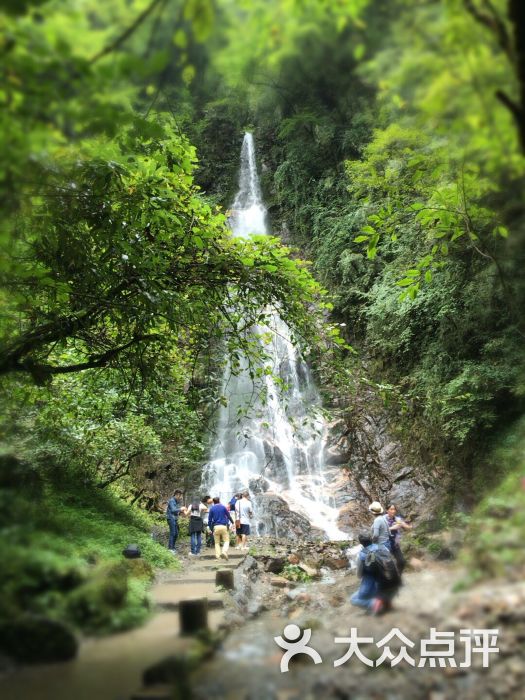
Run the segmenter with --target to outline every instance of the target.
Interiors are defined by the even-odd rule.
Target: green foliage
[[[158,515],[175,484],[196,490],[206,449],[205,431],[215,403],[221,368],[217,353],[228,352],[234,372],[242,353],[257,365],[266,355],[250,327],[264,324],[276,306],[298,335],[314,345],[322,338],[317,325],[325,292],[293,249],[272,237],[232,238],[221,209],[202,193],[199,184],[224,203],[238,156],[237,144],[247,113],[240,89],[228,89],[228,101],[215,94],[204,119],[193,119],[199,107],[198,91],[213,85],[203,79],[209,51],[217,44],[212,32],[217,6],[208,0],[167,3],[160,0],[113,0],[102,4],[87,0],[69,0],[63,3],[24,2],[0,14],[0,51],[2,55],[0,137],[1,248],[0,337],[3,411],[0,422],[4,450],[17,457],[3,462],[0,521],[9,542],[11,568],[6,582],[8,615],[15,618],[25,606],[72,622],[89,631],[119,629],[140,621],[148,613],[144,595],[149,578],[114,564],[127,541],[137,541],[151,566],[170,566],[171,556],[149,538],[151,527],[165,529],[164,519],[136,512],[138,507]],[[194,147],[180,128],[207,144],[199,170]],[[332,348],[342,341],[330,331],[325,340]],[[230,160],[217,163],[225,149]]]
[[[525,558],[522,543],[525,536],[525,465],[523,457],[525,442],[525,423],[522,418],[508,430],[485,460],[484,469],[484,484],[477,483],[478,493],[483,493],[488,485],[493,487],[475,510],[469,527],[467,541],[461,558],[467,569],[467,577],[463,586],[485,578],[504,576],[508,579],[522,581],[525,568]]]
[[[308,583],[312,581],[312,577],[300,568],[300,566],[292,564],[286,564],[282,571],[280,575],[285,578],[291,581],[304,583]]]
[[[275,227],[314,258],[314,272],[334,295],[333,320],[343,324],[345,339],[361,347],[367,360],[365,370],[351,357],[329,371],[319,367],[320,376],[343,393],[374,385],[418,441],[440,447],[442,458],[462,467],[482,453],[493,432],[520,411],[523,393],[522,320],[524,239],[523,181],[525,172],[515,121],[495,93],[518,94],[515,70],[509,70],[509,59],[491,34],[457,1],[409,6],[405,3],[342,3],[336,7],[314,2],[294,6],[276,1],[245,14],[242,33],[233,14],[225,33],[228,41],[214,64],[230,86],[242,76],[250,85],[248,93],[266,172],[262,177]],[[504,17],[507,8],[501,1],[495,9]]]

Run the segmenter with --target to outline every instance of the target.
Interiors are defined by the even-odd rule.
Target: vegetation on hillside
[[[476,500],[503,479],[503,499],[523,467],[521,422],[524,388],[524,177],[525,53],[523,9],[516,0],[433,0],[215,0],[27,0],[4,3],[0,18],[0,138],[1,262],[0,371],[2,404],[2,527],[10,551],[5,617],[10,620],[25,611],[49,614],[87,630],[121,628],[143,617],[146,573],[115,569],[119,591],[102,592],[97,586],[129,540],[139,541],[151,566],[171,562],[148,535],[171,487],[196,485],[206,456],[206,434],[220,395],[221,358],[227,354],[234,369],[242,351],[257,361],[262,351],[248,330],[277,306],[300,338],[307,338],[318,373],[342,393],[354,390],[361,378],[381,389],[401,427],[423,459],[448,465],[465,494]],[[254,128],[273,229],[280,237],[231,238],[225,212],[234,189],[242,131]],[[360,354],[325,352],[339,344],[338,327]],[[503,458],[496,446],[507,439],[519,446]],[[314,262],[311,268],[300,258],[295,246]],[[85,600],[98,595],[97,613]]]
[[[421,456],[446,463],[454,470],[465,493],[476,487],[476,498],[482,494],[483,457],[497,433],[517,419],[523,410],[524,365],[523,356],[525,286],[522,272],[525,254],[523,185],[525,175],[519,106],[523,93],[523,30],[518,3],[448,2],[277,2],[255,3],[251,12],[243,14],[243,31],[237,31],[241,10],[231,8],[224,41],[208,71],[221,77],[222,93],[202,108],[207,124],[220,103],[224,113],[234,114],[228,96],[244,89],[263,162],[263,180],[275,229],[302,248],[314,262],[314,273],[334,296],[333,320],[344,325],[348,341],[359,347],[368,377],[392,388],[393,405],[402,396],[403,417],[396,418],[421,448]],[[194,140],[201,149],[197,127]]]
[[[9,544],[8,606],[2,607],[1,621],[26,613],[45,613],[87,630],[120,628],[144,617],[144,579],[120,567],[113,572],[121,587],[107,595],[96,587],[130,541],[141,543],[147,563],[166,566],[172,561],[150,538],[150,531],[175,485],[196,489],[205,455],[208,422],[221,398],[216,391],[225,349],[234,371],[241,351],[254,361],[264,352],[247,330],[277,306],[300,336],[318,337],[317,318],[324,291],[309,273],[307,265],[275,238],[234,239],[228,231],[225,214],[201,192],[195,181],[196,150],[181,130],[184,114],[173,107],[173,90],[184,91],[200,66],[195,47],[210,37],[214,18],[208,3],[113,0],[102,5],[88,0],[29,2],[9,4],[0,15],[2,66],[1,75],[0,195],[2,203],[0,348],[2,456],[3,535]]]

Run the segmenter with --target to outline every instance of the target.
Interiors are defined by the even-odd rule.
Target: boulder
[[[66,661],[74,658],[78,650],[78,643],[74,634],[68,626],[61,622],[43,617],[26,615],[12,621],[0,623],[0,648],[2,652],[19,662],[28,663],[40,663]]]
[[[283,577],[277,576],[275,576],[270,579],[270,585],[277,588],[285,588],[289,586],[290,585],[290,581]]]
[[[264,477],[260,476],[261,477],[251,479],[249,482],[249,486],[250,492],[256,495],[264,493],[270,489],[270,483]]]
[[[299,562],[298,567],[303,571],[309,576],[313,578],[318,577],[319,573],[318,569],[307,564],[303,562]]]
[[[307,517],[292,511],[284,498],[272,492],[268,492],[261,494],[258,498],[258,511],[265,515],[261,519],[264,523],[266,533],[278,535],[285,532],[290,538],[309,539],[320,538],[324,537],[324,533],[318,528],[312,526]]]
[[[265,565],[265,571],[276,574],[280,574],[284,567],[286,563],[286,559],[283,557],[276,558],[269,558]]]
[[[424,563],[422,560],[415,557],[412,557],[408,560],[407,565],[407,569],[411,571],[418,572],[422,571],[424,567]]]
[[[349,564],[348,560],[346,556],[341,555],[336,557],[332,556],[326,557],[323,561],[323,565],[330,569],[334,570],[338,570],[348,568]]]
[[[351,453],[349,449],[343,445],[336,445],[326,449],[324,453],[324,463],[329,466],[331,466],[347,464],[351,457]]]

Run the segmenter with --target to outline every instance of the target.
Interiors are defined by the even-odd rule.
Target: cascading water
[[[320,399],[308,367],[293,344],[289,327],[275,311],[266,326],[251,329],[263,345],[268,360],[257,374],[260,378],[254,379],[246,358],[241,358],[240,368],[234,374],[229,363],[225,368],[222,390],[225,401],[219,412],[216,437],[204,475],[204,482],[211,495],[219,495],[224,502],[240,489],[251,488],[257,530],[261,534],[286,535],[294,515],[331,539],[339,539],[348,537],[336,527],[338,511],[330,505],[325,481],[323,460],[325,425],[319,413]],[[253,136],[246,132],[242,145],[239,189],[231,210],[230,224],[233,235],[268,234],[266,211],[262,199],[256,165]],[[274,507],[276,501],[284,505],[289,517],[270,506],[272,493]]]

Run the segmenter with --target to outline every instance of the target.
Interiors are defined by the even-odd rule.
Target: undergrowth
[[[44,477],[28,465],[9,455],[0,458],[0,532],[4,546],[3,603],[0,613],[0,622],[31,614],[41,615],[68,623],[79,631],[98,634],[127,629],[143,622],[149,614],[150,606],[147,592],[156,568],[177,567],[178,563],[164,547],[152,539],[151,532],[154,525],[165,527],[163,516],[152,516],[119,500],[111,491],[96,489],[76,475]],[[130,542],[140,545],[142,559],[125,560],[121,552]]]

